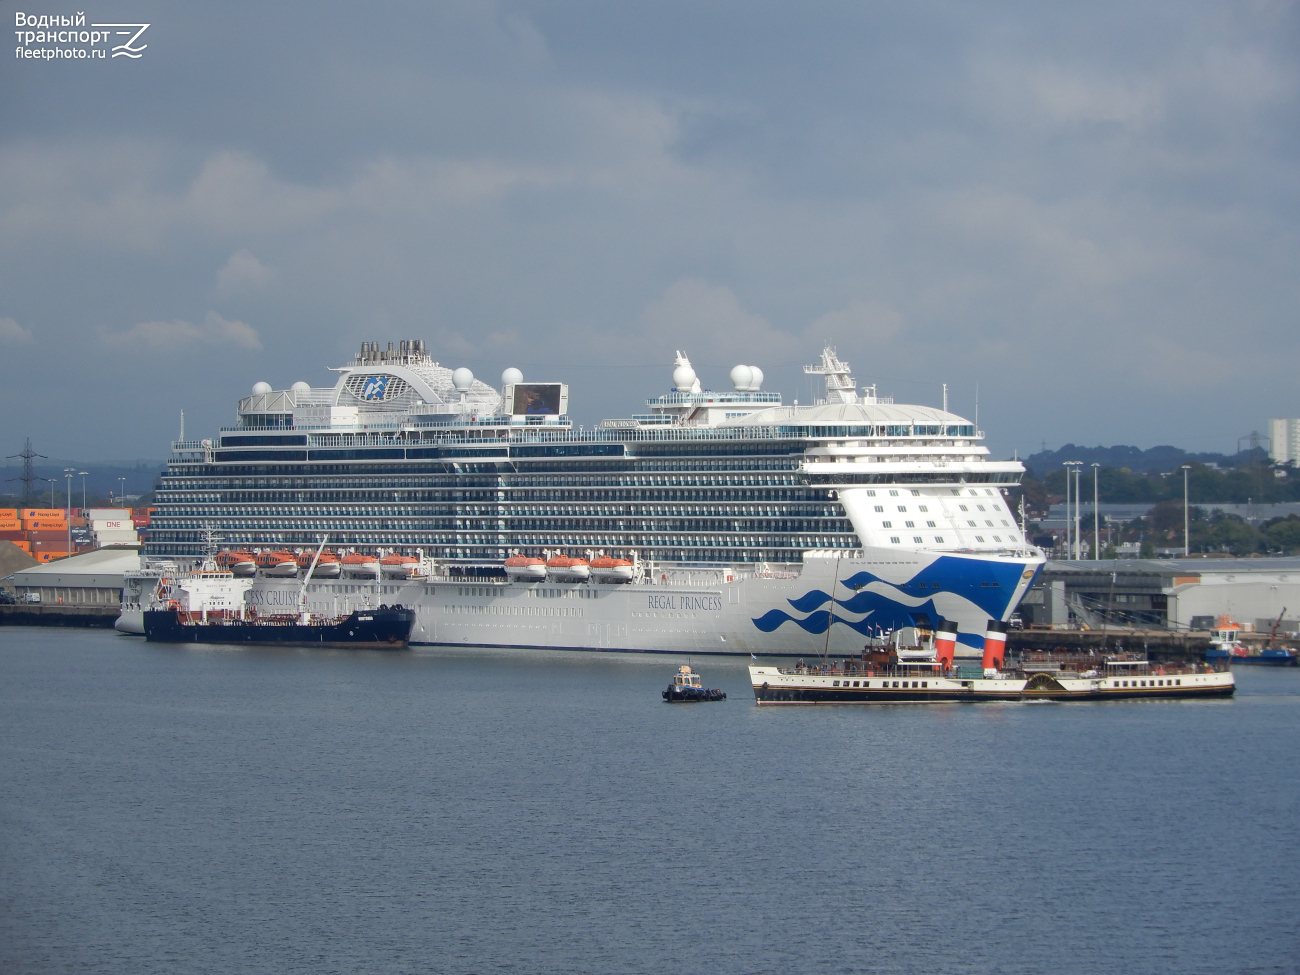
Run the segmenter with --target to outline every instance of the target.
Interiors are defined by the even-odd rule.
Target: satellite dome
[[[760,389],[764,378],[763,372],[759,367],[740,364],[734,367],[730,373],[730,378],[737,391],[756,391]]]
[[[455,388],[460,392],[464,393],[470,390],[474,381],[474,377],[472,371],[465,367],[460,367],[455,370],[452,375],[452,382]]]
[[[252,393],[255,395],[264,395],[272,392],[272,388],[270,384],[263,381],[258,381],[252,388]]]
[[[681,365],[674,369],[673,376],[674,385],[678,390],[689,391],[695,383],[697,378],[696,374],[692,368],[688,365]]]
[[[305,392],[310,391],[311,387],[306,381],[297,381],[292,384],[291,390],[295,392]]]
[[[509,367],[502,372],[501,380],[503,387],[521,383],[523,380],[523,373],[517,368],[513,367]]]

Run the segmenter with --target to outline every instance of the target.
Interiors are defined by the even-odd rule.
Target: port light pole
[[[1190,465],[1181,465],[1184,476],[1184,558],[1189,557],[1190,553],[1189,524],[1189,497],[1188,476],[1190,469]]]
[[[66,468],[64,471],[67,490],[67,507],[65,524],[67,532],[67,542],[65,550],[65,555],[72,555],[71,530],[71,480],[77,473],[76,468]]]
[[[1077,477],[1074,492],[1074,507],[1071,509],[1071,481],[1082,461],[1075,461],[1062,462],[1066,469],[1066,510],[1067,532],[1067,559],[1071,560],[1079,558],[1077,554],[1078,547],[1078,500]]]
[[[1100,464],[1096,462],[1091,464],[1094,474],[1094,539],[1093,560],[1099,560],[1099,500],[1098,473]]]
[[[83,491],[83,518],[84,516],[87,502],[86,483],[85,479],[89,472],[83,471],[78,472],[82,479]]]

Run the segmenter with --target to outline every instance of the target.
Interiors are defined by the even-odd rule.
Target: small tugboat
[[[681,703],[726,700],[726,693],[718,689],[707,689],[702,686],[700,675],[694,673],[689,665],[682,665],[673,681],[662,694],[664,701],[672,703]]]

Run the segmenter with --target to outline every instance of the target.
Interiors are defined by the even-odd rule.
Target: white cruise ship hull
[[[619,585],[474,579],[440,579],[364,586],[324,583],[309,585],[306,597],[311,612],[340,613],[367,605],[398,604],[417,610],[412,644],[656,652],[776,655],[857,654],[872,635],[915,624],[920,613],[933,622],[942,617],[958,623],[958,656],[980,656],[989,619],[1005,619],[1012,612],[1042,564],[1042,560],[879,549],[852,553],[852,558],[811,557],[805,563],[756,574],[753,566],[707,567],[659,565],[641,582]],[[298,589],[278,590],[269,578],[256,584],[248,599],[271,606],[296,603]]]

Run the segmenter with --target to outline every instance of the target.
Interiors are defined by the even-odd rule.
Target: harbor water
[[[306,973],[1295,972],[1300,949],[1295,818],[1300,807],[1300,671],[1241,668],[1233,700],[785,708],[755,708],[744,658],[695,660],[706,685],[727,691],[726,702],[669,706],[659,696],[682,659],[662,656],[420,648],[398,653],[152,645],[114,632],[9,628],[0,633],[0,964],[5,973]]]

